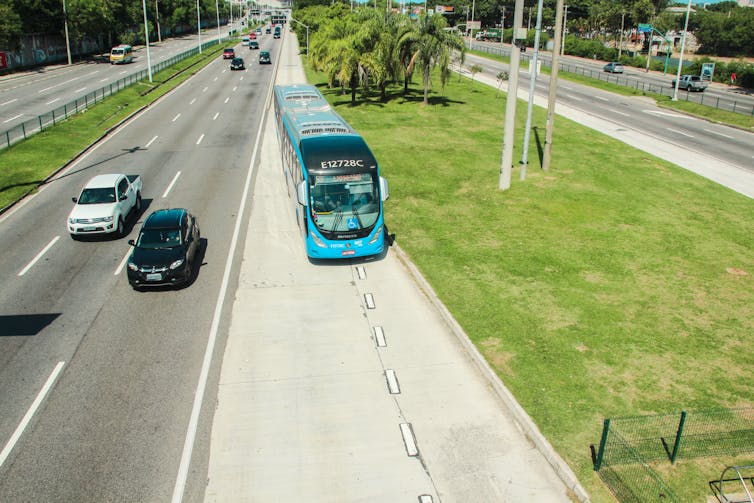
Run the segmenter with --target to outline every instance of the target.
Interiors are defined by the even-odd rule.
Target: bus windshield
[[[310,188],[310,209],[312,218],[320,230],[332,232],[345,232],[368,228],[375,224],[379,216],[380,207],[379,202],[379,182],[376,174],[364,173],[337,175],[312,175],[310,179],[312,184]]]

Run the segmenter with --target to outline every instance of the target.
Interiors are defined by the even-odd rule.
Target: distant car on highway
[[[193,278],[200,247],[200,232],[197,220],[188,210],[181,208],[155,210],[146,218],[136,240],[129,240],[129,244],[133,246],[133,251],[127,260],[127,274],[130,285],[135,289],[151,286],[178,285],[190,283]]]
[[[243,59],[239,57],[235,57],[231,62],[230,67],[231,71],[236,70],[244,70],[245,68]]]
[[[249,49],[252,50],[258,50],[259,48],[259,43],[255,40],[249,42]]]
[[[142,181],[139,175],[111,174],[96,175],[87,182],[79,196],[71,198],[75,205],[67,218],[67,226],[69,233],[74,240],[86,235],[114,234],[119,237],[125,236],[125,223],[131,213],[140,214],[142,203]]]
[[[266,51],[260,51],[259,56],[259,64],[271,64],[270,52]]]
[[[255,33],[258,35],[262,35],[262,31],[261,28],[256,28]]]
[[[603,67],[604,72],[615,73],[623,73],[624,69],[623,65],[619,62],[610,62]]]
[[[223,59],[231,59],[235,57],[235,52],[233,48],[225,48],[223,52]]]
[[[265,32],[266,34],[270,34],[271,32],[271,25],[270,27],[269,25],[265,27]]]
[[[696,75],[682,75],[678,84],[678,89],[683,89],[689,91],[697,91],[702,92],[709,86],[708,82],[702,80],[700,76]],[[676,87],[676,79],[673,79],[671,86]]]

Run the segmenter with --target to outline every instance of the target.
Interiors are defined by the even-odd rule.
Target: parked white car
[[[125,224],[127,219],[132,212],[138,215],[141,210],[142,198],[141,194],[142,182],[139,175],[109,174],[95,176],[89,180],[78,197],[71,198],[75,204],[67,220],[67,227],[72,239],[85,235],[109,234],[114,233],[121,238],[125,233]]]

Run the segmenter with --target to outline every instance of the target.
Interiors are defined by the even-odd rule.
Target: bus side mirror
[[[308,203],[306,191],[306,182],[302,180],[297,186],[297,195],[298,203],[303,206],[308,206]]]
[[[381,199],[382,201],[386,201],[389,197],[389,187],[388,183],[386,179],[382,177],[380,177],[380,185]]]

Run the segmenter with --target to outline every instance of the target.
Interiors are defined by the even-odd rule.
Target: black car
[[[134,247],[133,251],[127,262],[127,273],[129,282],[134,289],[151,286],[187,284],[192,280],[194,268],[200,246],[200,231],[196,218],[183,208],[156,210],[147,217],[143,224],[136,241],[130,239],[128,243]]]
[[[242,58],[236,57],[231,61],[230,68],[232,70],[245,70],[244,61]]]
[[[259,64],[271,64],[270,52],[266,51],[260,51],[259,56]]]

